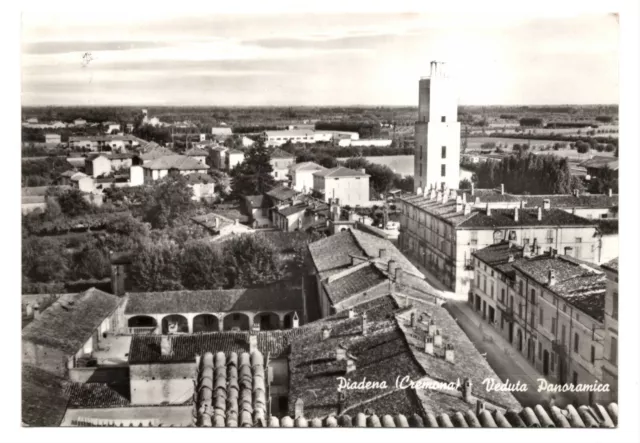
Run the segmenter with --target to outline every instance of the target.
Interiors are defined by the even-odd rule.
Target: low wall
[[[69,377],[71,381],[81,383],[91,383],[95,382],[106,383],[125,381],[129,380],[129,366],[111,366],[109,367],[100,367],[74,368],[69,370]]]
[[[60,426],[75,426],[78,419],[91,419],[104,420],[107,424],[110,420],[114,421],[113,426],[128,426],[130,422],[136,428],[140,423],[143,426],[149,426],[150,421],[164,427],[185,427],[193,425],[193,405],[187,405],[183,406],[152,406],[105,408],[83,409],[68,409]]]

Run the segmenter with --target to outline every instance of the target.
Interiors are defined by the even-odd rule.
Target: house
[[[396,204],[400,212],[401,233],[398,240],[399,246],[416,264],[428,271],[446,287],[452,291],[451,297],[466,299],[473,276],[471,260],[472,252],[503,241],[515,241],[518,246],[533,246],[543,251],[554,249],[582,260],[594,261],[596,253],[596,226],[589,220],[559,209],[552,208],[548,205],[536,208],[518,207],[511,209],[492,209],[490,205],[483,209],[472,208],[472,204],[466,202],[466,194],[461,197],[455,191],[443,192],[433,190],[428,193],[402,197]]]
[[[297,191],[307,194],[313,192],[313,173],[317,171],[322,171],[327,169],[313,162],[302,162],[304,163],[293,164],[290,168],[289,174],[292,178],[292,188]]]
[[[607,279],[604,312],[604,332],[605,336],[604,345],[604,354],[602,364],[602,371],[603,383],[608,383],[611,388],[610,401],[617,401],[618,393],[618,305],[618,283],[619,273],[618,257],[600,266],[605,272]]]
[[[105,133],[108,134],[112,134],[113,132],[114,131],[119,132],[123,129],[121,129],[121,125],[116,123],[110,122],[105,122],[103,123],[102,124],[103,128],[105,128]]]
[[[59,134],[45,134],[45,143],[50,144],[60,144],[61,142],[61,135]]]
[[[143,164],[153,161],[166,156],[175,155],[175,152],[167,148],[161,146],[153,142],[151,142],[140,147],[140,151],[141,153],[137,156],[142,160]]]
[[[232,135],[232,128],[229,127],[225,125],[226,126],[222,126],[212,127],[211,133],[215,136],[228,136]]]
[[[206,173],[200,172],[188,174],[187,177],[188,186],[193,190],[192,200],[199,201],[206,199],[212,199],[216,196],[215,189],[215,179]]]
[[[26,121],[27,123],[32,124],[36,124],[38,123],[38,119],[36,118],[28,118]]]
[[[173,155],[165,156],[149,162],[143,165],[144,177],[144,183],[150,183],[166,176],[170,170],[177,170],[180,174],[185,175],[208,170],[209,167],[190,157],[175,154]]]
[[[34,196],[22,195],[21,200],[21,211],[22,215],[26,215],[37,210],[46,211],[47,207],[47,202],[45,196]]]
[[[208,230],[211,234],[213,240],[218,240],[231,235],[238,235],[254,231],[253,229],[245,225],[240,223],[238,219],[230,219],[224,216],[214,212],[200,215],[191,218],[192,221]]]
[[[271,206],[269,198],[263,195],[254,195],[252,196],[244,196],[241,201],[241,209],[243,213],[249,216],[251,225],[254,229],[259,228],[272,227],[269,211]]]
[[[74,120],[73,123],[76,126],[82,126],[86,125],[87,121],[83,119],[79,118]]]
[[[73,149],[81,149],[95,151],[108,151],[124,153],[140,145],[140,139],[130,135],[112,135],[90,136],[69,136],[69,146]]]
[[[253,146],[255,143],[255,141],[245,136],[242,136],[241,142],[243,147],[246,148]]]
[[[266,131],[261,135],[267,147],[276,147],[281,146],[289,141],[296,143],[316,143],[315,135],[313,130],[281,130],[277,131]]]
[[[271,211],[271,221],[274,226],[285,232],[304,231],[311,229],[322,229],[327,227],[329,215],[329,206],[323,202],[307,197],[300,196],[291,202],[275,206]]]
[[[295,162],[295,157],[291,154],[282,150],[276,148],[271,152],[270,157],[270,162],[273,169],[272,175],[273,175],[276,181],[287,181],[289,178],[289,169]]]
[[[595,263],[602,264],[610,261],[618,257],[619,253],[619,243],[618,226],[619,224],[617,219],[602,219],[597,221],[595,253],[596,255],[593,261]]]
[[[224,163],[224,170],[230,171],[238,165],[244,162],[245,155],[243,151],[238,150],[234,149],[229,149],[225,152]]]
[[[357,171],[340,166],[335,168],[317,171],[313,173],[313,189],[322,196],[322,199],[327,202],[331,199],[338,200],[342,206],[368,206],[370,201],[369,190],[369,180],[370,176],[362,169]]]
[[[60,376],[54,375],[37,366],[26,364],[22,364],[22,397],[21,395],[22,412],[21,417],[23,426],[42,427],[53,427],[60,426],[65,415],[69,398],[67,390],[69,381]]]
[[[593,156],[592,158],[583,162],[578,165],[587,169],[587,175],[591,177],[599,177],[603,169],[607,168],[612,171],[614,171],[616,175],[619,169],[619,160],[617,157],[603,156]]]
[[[52,305],[41,313],[34,313],[35,319],[22,330],[22,363],[31,365],[57,376],[72,379],[84,371],[73,371],[78,368],[84,368],[91,365],[92,355],[100,346],[107,333],[119,330],[121,314],[117,311],[123,307],[123,299],[111,294],[92,288],[80,293],[63,295]]]
[[[338,140],[338,145],[345,147],[349,146],[354,147],[370,147],[372,146],[377,147],[390,147],[393,141],[390,139],[373,139],[353,140],[349,138],[343,138]]]
[[[206,165],[207,163],[206,161],[209,155],[208,151],[204,149],[194,148],[192,148],[188,150],[183,154],[194,159]]]
[[[265,194],[269,199],[271,203],[270,207],[288,204],[298,197],[300,193],[284,185],[280,185],[267,192]]]

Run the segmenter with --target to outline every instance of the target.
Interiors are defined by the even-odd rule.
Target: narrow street
[[[528,392],[512,392],[518,401],[524,406],[532,407],[539,403],[544,403],[551,400],[551,394],[537,392],[537,378],[545,378],[532,365],[495,330],[487,323],[482,322],[481,318],[468,307],[464,301],[449,301],[444,306],[456,320],[472,342],[503,382],[515,385],[519,380],[521,384],[528,384]],[[556,394],[554,400],[555,404],[561,407],[573,402],[567,395]]]

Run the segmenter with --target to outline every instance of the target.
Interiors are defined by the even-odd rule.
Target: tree
[[[576,144],[577,152],[581,154],[584,154],[589,152],[590,148],[590,144],[582,141],[577,141]]]
[[[246,234],[232,239],[226,243],[223,254],[225,262],[226,277],[230,287],[247,287],[274,282],[282,278],[283,268],[277,249],[263,237]]]
[[[230,176],[224,172],[217,169],[211,168],[208,174],[214,178],[215,186],[218,193],[223,198],[229,195],[231,191],[231,185],[232,181]]]
[[[232,179],[232,192],[237,196],[256,195],[260,195],[272,189],[275,185],[274,177],[272,176],[273,168],[270,162],[271,158],[269,150],[265,146],[263,142],[258,142],[246,152],[244,161],[233,169],[231,173]]]
[[[91,242],[83,246],[82,249],[73,255],[72,270],[72,279],[80,280],[85,279],[102,279],[110,275],[110,265],[109,254],[107,250],[96,247],[95,243]]]
[[[459,189],[463,190],[464,189],[471,189],[472,185],[471,181],[469,179],[465,178],[459,182]]]
[[[137,251],[132,260],[130,271],[130,277],[134,287],[138,290],[143,291],[155,291],[178,290],[183,288],[180,282],[180,271],[177,258],[180,254],[179,248],[174,244],[168,242],[156,243],[147,242]]]
[[[371,184],[374,190],[378,194],[385,194],[390,190],[394,182],[396,174],[387,165],[370,164],[366,169],[365,167],[365,172],[370,175]]]
[[[61,211],[66,215],[72,217],[84,214],[88,212],[92,209],[92,205],[86,201],[82,193],[79,189],[74,188],[63,192],[57,198]]]
[[[601,169],[597,177],[592,177],[589,183],[588,189],[590,193],[601,194],[608,193],[610,188],[613,193],[618,193],[618,188],[619,186],[617,172],[609,168],[607,164],[603,169]]]
[[[68,271],[68,259],[64,252],[64,248],[60,241],[51,238],[29,237],[23,241],[22,250],[22,269],[23,275],[33,281],[40,282],[53,282],[64,281]]]
[[[221,254],[219,246],[208,242],[200,242],[188,242],[180,253],[179,260],[181,283],[186,289],[195,290],[224,288],[227,284],[224,272],[224,261]]]
[[[171,171],[168,175],[156,183],[151,194],[143,204],[144,208],[145,220],[151,223],[152,227],[161,229],[168,226],[171,226],[188,217],[189,210],[193,207],[194,203],[192,199],[193,193],[192,188],[188,186],[187,178],[176,171]]]
[[[371,165],[372,164],[363,157],[351,157],[344,162],[344,166],[349,169],[356,170],[365,169]]]

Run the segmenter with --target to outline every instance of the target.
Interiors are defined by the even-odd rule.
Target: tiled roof
[[[45,196],[48,189],[63,191],[72,189],[71,186],[64,185],[62,186],[47,186],[29,187],[25,187],[21,188],[21,192],[22,196]]]
[[[523,257],[523,252],[524,248],[511,243],[504,241],[499,243],[488,246],[473,253],[476,257],[488,265],[500,271],[505,274],[507,274],[513,271],[512,264]],[[513,262],[508,262],[511,255],[513,258]]]
[[[230,155],[236,155],[240,154],[244,155],[244,152],[240,150],[236,149],[233,149],[231,148],[227,150],[227,154]]]
[[[22,422],[29,426],[41,427],[42,426],[59,426],[63,419],[66,411],[69,396],[65,389],[68,383],[64,379],[35,367],[22,364]]]
[[[615,157],[603,156],[594,156],[594,157],[579,164],[581,166],[587,168],[594,168],[598,169],[603,168],[607,165],[610,169],[617,170],[619,167],[619,159]]]
[[[192,148],[183,153],[185,154],[183,155],[190,156],[208,156],[208,151],[204,149]]]
[[[270,157],[273,159],[290,159],[294,158],[294,155],[287,152],[281,149],[275,148],[271,153]]]
[[[618,273],[618,258],[616,258],[602,265],[601,266],[602,268]]]
[[[224,226],[234,224],[234,221],[215,213],[208,213],[201,215],[192,217],[191,220],[196,223],[210,230],[220,231]],[[218,221],[218,225],[216,228],[216,219]]]
[[[487,215],[486,210],[475,211],[468,219],[458,224],[459,228],[491,228],[517,226],[586,226],[594,224],[591,221],[560,209],[553,209],[546,210],[540,209],[542,217],[538,221],[538,209],[517,208],[515,209],[491,209],[491,215]],[[517,222],[514,218],[515,210],[517,210],[519,215]]]
[[[41,314],[40,318],[32,322],[22,330],[22,340],[60,350],[66,355],[74,355],[91,336],[94,331],[98,328],[104,319],[111,315],[122,301],[119,297],[99,290],[95,288],[91,288],[83,292],[76,294],[67,294],[61,297]]]
[[[307,171],[325,170],[326,168],[314,162],[303,162],[301,163],[295,164],[291,166],[291,171]]]
[[[609,208],[618,206],[619,198],[618,194],[615,194],[610,197],[608,194],[581,194],[577,196],[569,194],[561,195],[543,195],[519,196],[522,200],[527,202],[526,205],[530,207],[543,207],[543,200],[549,199],[551,208]]]
[[[556,256],[544,255],[514,264],[515,269],[524,273],[532,278],[538,283],[545,286],[562,298],[596,320],[603,321],[606,286],[606,277],[604,273],[597,269],[596,265],[591,266],[566,256]],[[550,271],[555,272],[555,283],[551,285],[548,284]]]
[[[71,383],[67,386],[66,393],[69,398],[68,408],[74,409],[83,408],[108,408],[130,406],[130,400],[123,393],[128,387],[128,385],[120,386],[120,392],[116,391],[117,386],[111,386],[105,383],[90,382],[88,383]]]
[[[372,263],[367,264],[345,275],[333,280],[333,277],[323,284],[329,298],[334,305],[338,304],[351,296],[362,292],[372,288],[386,281],[387,277]]]
[[[368,174],[341,166],[330,169],[321,170],[312,174],[315,176],[320,176],[336,178],[341,177],[360,177],[369,176]]]
[[[188,291],[146,292],[128,293],[128,300],[125,310],[125,314],[166,314],[239,311],[300,311],[302,307],[302,289],[292,284],[275,284],[264,287],[245,289],[223,289]]]
[[[599,219],[596,223],[598,232],[603,235],[611,235],[618,234],[619,228],[619,221],[616,219]]]
[[[394,244],[390,241],[368,233],[355,229],[351,229],[349,230],[358,244],[364,251],[368,257],[379,257],[380,251],[384,249],[387,253],[388,259],[394,260],[400,268],[415,275],[424,277],[423,275],[405,256],[402,252],[398,250]]]
[[[615,428],[618,423],[618,404],[611,403],[605,407],[599,403],[592,406],[583,405],[576,408],[570,405],[565,409],[541,404],[517,410],[511,410],[506,413],[484,409],[475,412],[467,408],[449,414],[445,413],[439,414],[420,412],[413,412],[409,414],[387,414],[387,410],[381,409],[368,414],[362,412],[328,416],[323,418],[313,418],[301,417],[293,419],[289,416],[278,418],[273,415],[265,427],[286,428],[335,428],[339,427],[350,428],[455,428],[560,428]],[[255,427],[264,427],[259,422]]]
[[[183,170],[205,170],[209,167],[190,157],[175,154],[173,155],[169,155],[158,158],[142,166],[147,169],[162,170],[174,169]]]
[[[429,214],[434,215],[442,219],[447,223],[456,226],[469,219],[475,215],[476,210],[471,210],[470,214],[464,215],[464,211],[456,211],[456,204],[455,199],[450,199],[444,204],[440,201],[442,200],[430,199],[421,195],[412,195],[402,197],[400,200],[419,208]]]
[[[250,207],[253,208],[268,208],[269,206],[267,199],[265,199],[263,195],[252,195],[250,196],[244,196],[244,199],[248,202]]]
[[[175,155],[175,152],[169,149],[152,142],[148,145],[141,148],[142,153],[138,156],[144,161],[152,161],[167,156]]]
[[[287,206],[278,210],[278,213],[286,217],[295,214],[305,211],[307,208],[307,204],[303,203],[298,203],[293,205]]]
[[[295,197],[301,193],[292,189],[286,186],[278,186],[267,192],[265,194],[275,199],[280,201],[284,201]]]
[[[208,352],[215,353],[222,352],[228,355],[234,352],[238,354],[249,351],[249,337],[251,333],[247,331],[236,332],[226,331],[218,332],[183,335],[169,335],[171,351],[168,355],[161,355],[161,335],[133,335],[129,352],[129,364],[167,363],[194,362],[197,354],[201,356]],[[256,332],[258,350],[265,355],[269,353],[272,358],[277,358],[287,353],[292,339],[304,332],[302,328],[295,328],[286,330]]]

